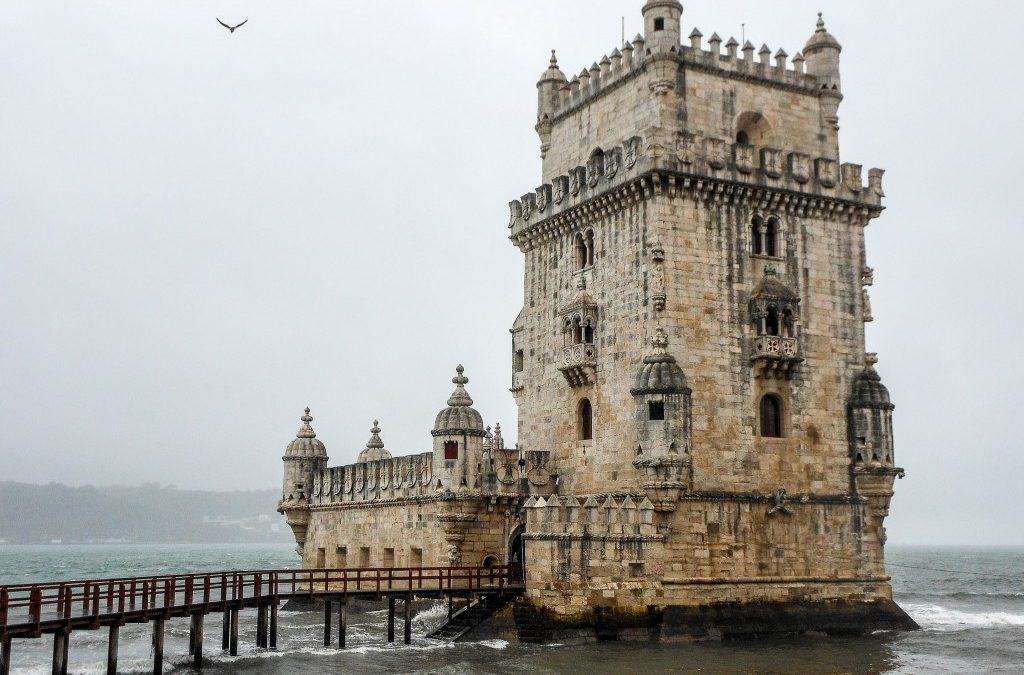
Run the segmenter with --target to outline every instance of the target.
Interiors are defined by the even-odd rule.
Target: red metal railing
[[[251,606],[284,598],[355,594],[379,596],[391,592],[499,591],[521,580],[518,565],[486,567],[377,568],[240,571],[142,577],[131,577],[0,586],[0,634],[5,634],[12,628],[40,630],[42,625],[88,619],[92,627],[98,627],[103,619],[128,613],[161,614],[206,610],[229,603]]]

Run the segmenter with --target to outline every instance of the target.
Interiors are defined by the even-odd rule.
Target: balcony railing
[[[763,358],[796,359],[800,358],[798,338],[777,336],[771,335],[759,335],[753,340],[752,358]]]
[[[579,343],[563,347],[558,358],[558,367],[572,387],[593,384],[597,357],[596,345],[592,343]]]

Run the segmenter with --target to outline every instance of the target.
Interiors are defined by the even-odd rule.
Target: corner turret
[[[679,52],[681,36],[681,18],[683,11],[683,5],[677,0],[648,0],[643,7],[642,12],[644,19],[644,31],[647,47],[653,55]]]
[[[807,42],[803,51],[803,56],[806,62],[806,72],[817,78],[824,117],[833,127],[838,128],[838,107],[843,98],[842,93],[839,67],[842,48],[838,41],[826,29],[822,15],[819,11],[817,24],[815,32]]]
[[[441,488],[453,492],[479,489],[479,467],[483,454],[483,440],[486,435],[482,417],[472,406],[473,400],[465,389],[469,379],[463,375],[464,368],[461,364],[456,367],[457,374],[451,381],[457,386],[447,401],[447,407],[437,414],[433,431],[434,474],[439,480]]]
[[[310,496],[315,474],[327,467],[328,457],[325,446],[317,437],[311,425],[310,407],[306,407],[301,418],[302,424],[294,439],[287,446],[284,457],[284,477],[282,497],[278,507],[278,512],[284,514],[297,542],[297,551],[302,555],[310,513]]]

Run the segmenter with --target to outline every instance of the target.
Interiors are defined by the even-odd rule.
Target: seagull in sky
[[[234,26],[230,26],[222,21],[217,17],[218,24],[219,23],[226,28],[232,33],[238,28],[247,23],[248,19],[247,19],[240,23]]]

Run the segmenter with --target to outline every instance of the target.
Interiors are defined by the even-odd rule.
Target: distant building
[[[542,185],[511,202],[510,239],[525,255],[524,306],[512,327],[512,391],[519,408],[518,446],[509,448],[475,409],[459,365],[450,399],[435,419],[430,452],[392,458],[375,423],[357,464],[331,468],[307,410],[296,438],[286,449],[282,510],[306,567],[375,567],[524,562],[528,601],[567,626],[611,616],[616,626],[653,625],[691,635],[816,629],[839,632],[914,625],[892,601],[884,563],[885,527],[894,480],[904,472],[894,464],[890,398],[865,350],[864,322],[871,320],[863,229],[882,212],[882,170],[870,169],[865,186],[860,165],[839,160],[840,45],[820,20],[802,52],[793,56],[692,31],[681,45],[682,6],[675,0],[650,0],[643,6],[644,32],[569,79],[552,57],[537,86]]]

